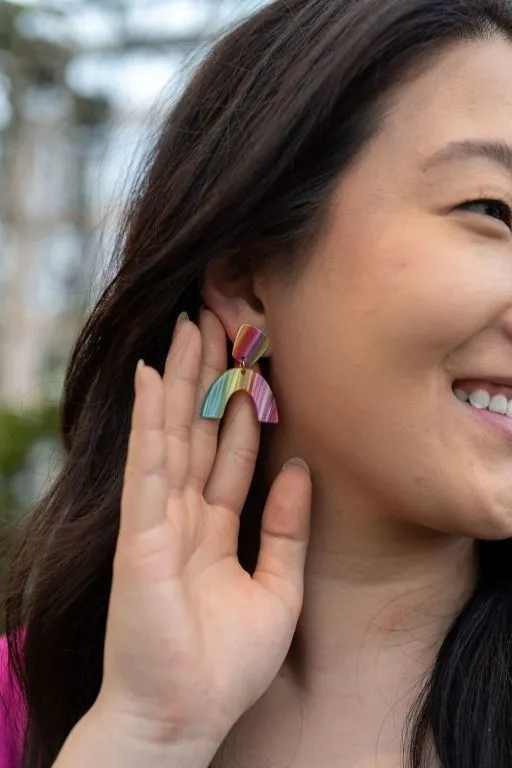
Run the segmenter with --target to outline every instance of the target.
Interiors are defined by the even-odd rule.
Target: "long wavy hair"
[[[425,71],[440,54],[459,42],[512,37],[512,8],[507,0],[275,0],[222,37],[198,68],[167,118],[135,185],[113,256],[113,273],[77,338],[67,365],[59,426],[65,457],[61,472],[43,498],[30,509],[15,548],[5,586],[6,622],[11,665],[29,709],[22,768],[50,768],[72,727],[92,705],[100,689],[106,621],[133,398],[133,373],[140,356],[162,373],[174,325],[180,310],[198,319],[204,270],[211,260],[227,256],[239,274],[263,268],[291,275],[325,224],[331,195],[343,172],[383,126],[394,89]],[[426,766],[432,744],[443,768],[505,768],[512,765],[512,540],[478,543],[478,582],[474,593],[452,624],[407,721],[403,749],[404,764],[416,768]],[[251,573],[258,547],[261,506],[258,482],[254,482],[241,521],[239,557],[243,567]],[[27,630],[23,647],[19,640],[19,628]],[[266,460],[263,444],[258,467]]]

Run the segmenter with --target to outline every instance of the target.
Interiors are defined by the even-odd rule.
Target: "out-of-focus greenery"
[[[2,519],[7,522],[12,519],[25,505],[30,494],[31,487],[40,487],[44,478],[30,479],[30,472],[38,472],[37,450],[44,448],[43,455],[58,450],[58,407],[50,405],[38,411],[15,412],[0,408],[0,507],[2,511]]]
[[[80,49],[74,44],[68,42],[52,40],[25,30],[23,22],[32,16],[54,18],[65,17],[64,11],[50,6],[42,7],[38,6],[32,7],[4,0],[0,0],[0,70],[9,83],[7,91],[13,112],[10,126],[11,130],[16,130],[20,117],[20,104],[28,88],[41,90],[50,89],[60,89],[67,92],[72,98],[75,122],[79,125],[86,126],[106,125],[110,115],[110,105],[108,100],[99,94],[88,98],[74,92],[69,86],[66,75],[68,67],[73,58],[80,53]]]
[[[10,557],[16,520],[36,500],[58,470],[60,459],[60,446],[58,438],[58,406],[50,405],[40,410],[15,411],[0,408],[0,575],[4,576]],[[4,631],[4,617],[1,609],[0,614],[0,633]]]
[[[74,63],[96,53],[105,64],[105,81],[109,80],[109,67],[116,57],[128,58],[134,53],[156,54],[170,62],[177,51],[184,57],[206,42],[213,42],[215,24],[222,5],[231,6],[233,16],[241,15],[268,0],[201,0],[197,6],[210,7],[210,20],[203,29],[192,29],[188,32],[158,29],[148,36],[137,24],[128,23],[129,13],[138,0],[38,0],[0,0],[0,175],[0,233],[15,233],[25,244],[14,252],[13,263],[24,265],[20,258],[31,250],[31,210],[22,204],[30,194],[30,163],[16,164],[15,159],[32,157],[31,137],[39,137],[32,130],[39,120],[46,121],[45,104],[61,105],[56,111],[56,134],[72,141],[78,159],[65,196],[70,210],[62,214],[86,244],[92,219],[86,216],[87,184],[98,183],[87,175],[87,152],[90,146],[106,147],[109,128],[116,120],[116,106],[110,89],[103,86],[81,89],[70,74]],[[7,539],[12,540],[16,522],[41,495],[58,471],[60,448],[58,437],[58,406],[49,405],[36,412],[0,401],[0,575],[5,572]],[[77,34],[77,19],[87,33],[87,23],[80,22],[80,11],[88,7],[104,15],[109,34],[95,41],[90,34]],[[33,383],[38,387],[50,371],[51,378],[62,379],[68,352],[65,343],[55,347],[60,358],[48,360],[46,367]],[[76,295],[76,307],[72,306],[70,316],[76,311],[76,328],[83,322],[81,268],[85,259],[78,262],[76,284],[67,286],[65,294],[72,305]],[[30,275],[19,269],[19,287],[31,286]],[[9,349],[9,330],[0,326],[1,344]],[[0,269],[0,289],[5,278]],[[9,292],[15,296],[22,295],[22,290]],[[4,256],[0,248],[0,267]],[[0,604],[0,633],[2,621]]]
[[[13,198],[7,158],[23,151],[19,145],[20,125],[25,119],[23,104],[37,92],[45,94],[48,90],[64,92],[71,98],[73,123],[79,128],[93,128],[107,125],[110,118],[110,102],[101,94],[86,96],[74,92],[68,84],[67,71],[70,63],[81,51],[78,45],[69,38],[55,39],[45,35],[45,20],[66,20],[66,8],[53,7],[51,3],[33,5],[4,0],[0,0],[0,77],[3,82],[3,89],[11,108],[11,119],[0,131],[3,152],[0,164],[0,178],[4,186],[4,210],[1,218],[8,227],[20,226],[18,219],[11,221],[9,199]],[[4,565],[6,538],[13,531],[10,526],[38,497],[54,472],[53,464],[59,454],[57,406],[49,405],[40,410],[10,409],[0,401],[0,534],[3,546],[0,555],[0,570]],[[31,24],[32,17],[39,19],[39,26]],[[59,365],[62,370],[66,356],[65,351]]]
[[[74,92],[69,86],[67,78],[68,65],[81,52],[79,46],[69,38],[55,39],[44,33],[45,25],[41,22],[66,18],[66,9],[48,3],[33,5],[5,0],[0,0],[0,74],[11,109],[11,118],[0,133],[3,151],[4,165],[0,164],[0,174],[6,197],[3,218],[9,226],[16,226],[9,218],[9,178],[5,158],[24,149],[18,146],[21,122],[25,119],[23,103],[36,92],[45,93],[48,89],[65,92],[71,97],[73,122],[80,127],[87,128],[107,125],[110,118],[110,103],[101,93],[88,97]],[[48,405],[40,410],[10,409],[0,402],[0,534],[12,530],[4,525],[12,522],[35,501],[48,481],[54,457],[58,457],[58,406]],[[31,24],[32,17],[39,19],[39,26]],[[60,362],[62,368],[65,361],[65,352]]]

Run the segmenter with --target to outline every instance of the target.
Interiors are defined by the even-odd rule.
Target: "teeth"
[[[479,409],[486,409],[489,407],[491,400],[490,394],[484,390],[480,389],[475,391],[470,394],[469,398],[470,404]]]
[[[469,401],[472,406],[482,410],[487,409],[493,412],[508,416],[510,418],[512,418],[512,400],[508,400],[504,395],[499,394],[492,397],[485,389],[478,389],[469,394],[465,391],[461,389],[454,389],[454,393],[458,399],[464,402]]]
[[[508,403],[507,398],[503,395],[495,395],[491,400],[489,406],[489,410],[501,414],[506,414]]]

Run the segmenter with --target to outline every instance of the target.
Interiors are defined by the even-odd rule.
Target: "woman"
[[[117,269],[76,343],[67,370],[62,416],[65,467],[50,491],[34,510],[10,571],[7,606],[9,649],[28,710],[21,765],[29,768],[103,766],[355,768],[506,768],[512,765],[512,332],[512,13],[510,3],[486,0],[277,0],[220,40],[173,109],[138,187],[119,242]],[[229,400],[223,427],[218,431],[223,406],[206,397],[212,383],[236,365],[262,373],[274,422],[260,426],[251,396],[238,393]],[[248,324],[261,343],[259,364],[240,350],[239,329]]]

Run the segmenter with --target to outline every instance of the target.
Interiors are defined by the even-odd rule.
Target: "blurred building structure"
[[[0,405],[19,411],[59,399],[64,365],[78,328],[92,305],[103,276],[102,270],[134,167],[157,131],[162,113],[178,95],[192,69],[223,30],[267,1],[263,0],[67,0],[0,2]]]

